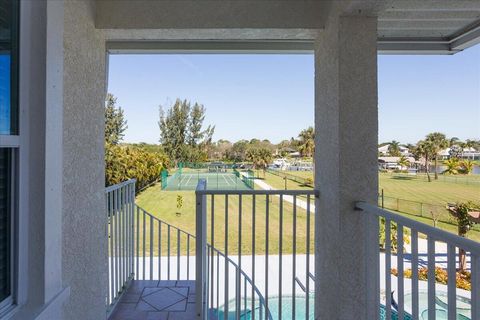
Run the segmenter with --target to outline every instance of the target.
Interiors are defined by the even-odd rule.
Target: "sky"
[[[155,55],[111,55],[109,61],[108,91],[117,97],[117,104],[123,108],[128,124],[124,142],[159,143],[159,106],[169,107],[178,97],[202,104],[207,108],[204,125],[215,125],[214,140],[267,139],[274,143],[297,136],[301,130],[314,124],[314,66],[313,55],[216,54],[212,55],[186,54],[161,54]],[[405,143],[415,143],[430,132],[437,131],[463,139],[480,139],[480,44],[463,52],[450,56],[419,55],[415,56],[383,55],[378,56],[379,130],[379,142],[395,140]]]

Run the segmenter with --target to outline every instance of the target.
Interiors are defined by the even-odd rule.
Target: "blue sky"
[[[204,104],[207,110],[205,124],[214,124],[216,128],[214,139],[227,139],[231,141],[255,138],[268,139],[276,143],[282,140],[297,136],[299,131],[314,123],[314,64],[312,55],[111,55],[109,63],[109,92],[118,97],[118,104],[124,108],[128,124],[124,141],[157,143],[159,138],[158,119],[159,105],[170,105],[177,97]],[[452,56],[379,56],[379,141],[399,140],[404,143],[413,143],[422,138],[429,132],[438,131],[464,139],[471,138],[480,139],[480,44],[473,48]]]

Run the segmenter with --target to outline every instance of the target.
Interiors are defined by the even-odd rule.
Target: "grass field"
[[[438,205],[444,206],[447,202],[470,201],[475,201],[480,202],[480,186],[475,185],[446,182],[440,180],[429,182],[413,178],[380,173],[379,176],[379,193],[383,188],[385,196]],[[265,175],[265,182],[277,189],[285,189],[285,182],[283,178],[267,172]],[[303,185],[287,179],[287,188],[292,189],[311,189],[311,187]],[[305,172],[299,171],[288,173],[305,178],[313,178],[312,172]],[[258,176],[263,177],[263,172],[260,172]],[[470,175],[469,179],[473,179]]]
[[[238,196],[229,196],[228,209],[228,254],[238,254],[238,235],[240,230],[242,235],[241,246],[241,254],[250,254],[252,250],[252,234],[255,235],[255,254],[264,254],[266,250],[266,201],[265,196],[257,196],[255,210],[255,230],[252,224],[252,196],[242,196],[242,205],[240,206]],[[149,188],[137,196],[136,202],[142,208],[156,217],[191,234],[195,234],[195,191],[163,191],[159,184]],[[268,204],[269,208],[269,254],[278,254],[279,250],[280,209],[278,197],[272,196]],[[214,204],[214,219],[215,223],[214,234],[215,247],[223,251],[225,247],[225,196],[216,196]],[[282,242],[283,253],[290,253],[293,249],[293,206],[287,202],[283,200],[283,235]],[[307,215],[305,210],[297,207],[297,253],[306,253],[306,227]],[[212,239],[210,226],[211,218],[211,197],[208,197],[207,215],[208,227],[208,240]],[[311,214],[311,229],[310,250],[313,254],[314,242],[314,215]],[[176,248],[177,244],[176,235],[173,235],[171,243],[172,255],[176,255]],[[183,207],[179,210],[176,206],[178,194],[183,197]],[[182,253],[186,252],[186,241],[182,238],[180,247]],[[158,241],[154,239],[153,248],[154,253],[158,253]],[[242,222],[241,231],[239,227],[239,208],[241,208]],[[166,251],[166,242],[162,241],[162,256]],[[149,221],[146,220],[146,230],[149,230]],[[190,252],[194,253],[194,247],[191,243]],[[148,244],[150,235],[146,234]],[[161,233],[166,234],[163,228]]]
[[[393,197],[444,206],[446,202],[467,201],[475,201],[480,202],[480,186],[440,181],[427,182],[417,179],[406,179],[387,174],[379,174],[380,191],[383,187],[385,197]],[[162,191],[159,184],[149,188],[137,196],[137,204],[161,220],[192,234],[195,234],[195,196],[193,191]],[[265,246],[266,230],[265,211],[266,203],[265,198],[256,200],[256,225],[254,231],[252,224],[252,198],[245,195],[242,199],[242,235],[241,250],[243,254],[250,254],[252,250],[252,234],[255,235],[256,249],[256,254],[265,254]],[[228,205],[229,229],[228,250],[229,254],[238,254],[239,212],[239,201],[238,196],[230,196]],[[271,197],[269,204],[269,253],[278,255],[279,247],[279,233],[280,221],[278,197]],[[215,227],[214,237],[215,247],[223,251],[225,247],[225,240],[223,236],[225,231],[225,197],[215,196]],[[283,226],[284,230],[283,245],[283,252],[288,253],[292,252],[293,221],[292,206],[284,201]],[[306,253],[306,212],[299,208],[297,222],[297,253]],[[259,177],[276,189],[285,189],[285,180],[281,177],[268,173],[258,172]],[[287,179],[287,188],[308,190],[312,188]],[[438,227],[453,233],[457,232],[456,226],[451,224],[439,222]],[[477,226],[467,236],[473,240],[480,241],[480,233]],[[408,217],[432,225],[432,219],[403,214]],[[173,233],[171,244],[171,254],[175,256],[177,243],[176,237]],[[314,215],[311,215],[311,251],[313,252]],[[312,177],[312,172],[290,172],[305,178]],[[183,206],[179,211],[176,206],[178,195],[183,196]],[[182,253],[186,253],[186,240],[182,238],[180,247]],[[154,252],[158,251],[158,241],[154,241]],[[162,245],[162,254],[166,253],[165,240]],[[190,252],[194,253],[194,242],[190,246]],[[210,214],[211,207],[209,203],[207,210]],[[210,228],[208,232],[210,242]],[[161,231],[166,235],[166,230]],[[147,231],[149,225],[147,220]]]
[[[383,188],[386,203],[392,202],[392,198],[404,199],[409,201],[400,202],[404,208],[410,206],[413,210],[417,210],[420,203],[431,204],[435,206],[444,207],[449,202],[460,202],[469,201],[480,202],[480,185],[450,182],[439,180],[434,180],[431,182],[421,179],[409,178],[402,175],[396,175],[379,173],[379,194]],[[438,227],[453,233],[457,233],[457,228],[447,211],[441,213],[440,221],[449,221],[452,223],[438,222]],[[277,189],[285,189],[285,182],[283,178],[267,172],[264,181]],[[312,188],[287,179],[287,188],[292,189],[307,189]],[[470,238],[480,242],[480,226],[477,225],[467,236]],[[403,215],[421,222],[433,225],[432,219],[428,217],[420,217],[402,213]],[[305,172],[299,171],[288,173],[304,178],[313,178],[312,172]],[[458,176],[457,179],[480,179],[480,177],[474,176]],[[263,172],[258,172],[259,177],[263,177]],[[429,206],[424,205],[424,208]]]

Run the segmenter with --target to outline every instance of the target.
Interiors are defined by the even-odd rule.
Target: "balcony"
[[[106,189],[106,203],[109,220],[109,284],[107,302],[110,319],[314,319],[315,300],[315,282],[323,279],[321,274],[315,274],[315,263],[321,263],[314,255],[315,219],[319,213],[314,204],[321,196],[317,191],[295,190],[207,190],[205,181],[200,182],[196,191],[196,234],[188,234],[135,205],[135,181],[132,180]],[[364,202],[357,202],[355,206],[358,213],[375,222],[376,228],[370,231],[379,243],[379,225],[384,233],[384,250],[377,245],[367,249],[374,251],[377,263],[372,263],[376,309],[382,319],[480,319],[480,244],[406,218]],[[435,281],[435,268],[445,270],[449,280],[455,278],[460,248],[466,252],[467,273],[471,274],[470,291],[457,288],[459,280],[441,284]],[[341,256],[349,253],[339,252]]]

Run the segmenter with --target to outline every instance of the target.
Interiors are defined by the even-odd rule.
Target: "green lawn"
[[[385,197],[391,197],[414,201],[443,206],[448,202],[469,201],[475,201],[480,202],[480,185],[467,184],[447,182],[440,180],[429,182],[423,180],[402,176],[379,173],[379,193],[383,188]],[[267,172],[264,181],[277,189],[285,189],[285,182],[283,178]],[[305,186],[291,180],[287,180],[287,189],[311,189],[311,187]],[[290,174],[305,178],[313,178],[313,172],[287,172]],[[458,178],[480,179],[471,177],[460,177]],[[258,176],[263,177],[263,173],[261,171]]]
[[[446,203],[450,202],[471,201],[480,202],[480,184],[455,183],[453,180],[447,181],[441,178],[431,182],[402,175],[389,174],[379,173],[379,194],[383,188],[385,199],[384,204],[387,209],[402,211],[403,215],[428,224],[433,225],[432,216],[439,219],[438,226],[453,233],[457,233],[457,227],[451,224],[455,223],[445,208]],[[276,189],[285,189],[285,182],[283,178],[267,172],[264,177],[264,181]],[[312,188],[303,185],[291,180],[287,180],[287,187],[290,189],[307,189]],[[469,234],[470,238],[480,241],[480,227],[478,224]],[[287,172],[303,178],[313,178],[313,172],[299,172]],[[457,176],[456,179],[467,179],[471,180],[480,179],[480,177],[474,176]],[[258,176],[263,177],[263,173],[261,171]]]
[[[446,182],[440,180],[429,183],[423,180],[398,178],[394,175],[388,174],[379,174],[380,191],[382,187],[387,200],[391,197],[432,204],[443,207],[446,202],[465,201],[471,200],[480,202],[480,186]],[[192,234],[195,234],[195,195],[193,191],[162,191],[159,183],[147,189],[137,196],[137,204],[161,220]],[[256,197],[256,225],[254,231],[252,224],[252,196],[242,196],[242,235],[241,248],[242,254],[250,254],[252,250],[252,234],[255,235],[256,254],[265,254],[266,232],[266,202],[265,197]],[[229,229],[228,250],[229,254],[238,254],[239,214],[239,196],[230,196],[228,208]],[[278,197],[271,197],[269,204],[269,253],[278,255],[279,247],[279,233],[280,221]],[[214,235],[216,248],[223,251],[225,247],[225,196],[215,196],[214,212],[215,230]],[[284,234],[283,239],[283,253],[291,253],[293,246],[293,212],[292,205],[284,201],[284,209],[283,222]],[[297,252],[302,253],[306,252],[306,212],[299,208],[297,212]],[[258,176],[273,187],[277,189],[285,189],[285,183],[284,178],[268,173],[258,172]],[[405,215],[411,218],[432,225],[432,221],[428,214],[428,206],[423,206],[427,213],[424,217]],[[177,238],[175,231],[171,228],[171,255],[176,256]],[[287,189],[311,189],[311,188],[287,179]],[[166,243],[167,227],[165,224],[162,228],[162,255],[166,254],[167,248]],[[451,224],[439,222],[439,227],[453,233],[457,232],[456,226]],[[468,234],[469,238],[480,241],[479,225]],[[180,249],[182,254],[186,253],[187,241],[186,236],[181,235]],[[313,252],[314,216],[311,215],[311,252]],[[305,178],[312,177],[312,172],[289,172]],[[211,199],[207,208],[209,225],[208,232],[210,242]],[[179,211],[176,206],[178,194],[183,197],[183,206]],[[153,254],[158,255],[158,240],[154,240],[152,246]],[[194,242],[191,238],[190,247],[190,252],[194,254]],[[147,242],[146,247],[148,254],[150,234],[146,233]],[[146,220],[146,230],[149,230],[150,220]],[[449,213],[445,213],[445,220],[449,220]],[[416,202],[411,202],[412,210],[414,209]],[[404,209],[406,204],[401,202]]]
[[[255,234],[255,254],[264,254],[266,249],[266,196],[257,196],[255,210],[255,231],[252,224],[252,196],[242,196],[242,205],[240,206],[238,196],[229,196],[228,203],[228,254],[237,254],[239,248],[238,235],[241,230],[241,254],[250,254],[252,250],[252,234]],[[156,217],[191,234],[195,234],[195,191],[163,191],[160,187],[160,183],[147,189],[137,196],[136,201],[139,206]],[[280,209],[278,197],[272,196],[269,202],[269,254],[278,254],[279,250]],[[214,204],[214,240],[216,248],[224,251],[225,245],[225,196],[216,196]],[[283,200],[283,253],[291,253],[293,249],[293,206],[287,202]],[[297,212],[297,253],[306,253],[306,211],[298,207]],[[211,220],[211,197],[208,197],[207,215],[208,227],[207,235],[209,243],[211,238],[210,224]],[[314,217],[312,213],[311,218],[310,246],[312,254],[314,249]],[[166,225],[162,229],[163,238],[162,245],[162,255],[166,254]],[[172,255],[176,255],[176,249],[177,245],[176,234],[172,234],[171,246],[172,250]],[[186,237],[182,236],[180,245],[182,254],[186,253]],[[176,206],[178,194],[183,196],[183,206],[179,211]],[[153,252],[157,256],[158,248],[158,240],[154,238],[153,247]],[[241,206],[242,224],[240,231],[239,227],[239,210]],[[149,246],[150,235],[147,231],[147,251]],[[193,241],[190,245],[190,253],[194,252]],[[150,223],[148,218],[146,224],[146,230],[149,230]],[[155,231],[158,227],[155,222]]]

